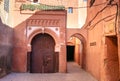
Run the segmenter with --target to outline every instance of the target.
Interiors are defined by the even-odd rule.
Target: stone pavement
[[[71,62],[69,63],[68,64],[68,73],[47,73],[43,74],[35,73],[12,73],[8,75],[1,79],[0,80],[1,81],[98,81],[96,79],[91,76],[91,75],[80,68],[80,66],[75,63]]]

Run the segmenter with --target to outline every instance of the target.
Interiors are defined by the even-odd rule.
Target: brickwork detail
[[[59,24],[59,20],[55,19],[29,19],[28,21],[28,25],[31,26],[36,26],[34,25],[41,26],[58,26]]]

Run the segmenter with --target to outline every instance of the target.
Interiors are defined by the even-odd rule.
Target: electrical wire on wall
[[[88,6],[81,6],[81,7],[72,7],[71,5],[70,7],[72,7],[72,9],[81,9],[81,8],[93,8],[93,7],[97,7],[97,6],[106,5],[103,8],[101,8],[101,10],[100,9],[88,23],[86,23],[86,26],[84,27],[85,29],[93,29],[98,23],[101,22],[102,20],[99,20],[97,23],[94,24],[92,27],[91,24],[101,12],[102,13],[105,9],[108,8],[109,6],[116,6],[116,14],[114,14],[114,15],[117,16],[115,17],[115,31],[116,31],[117,21],[118,20],[118,2],[115,2],[114,0],[107,0],[106,2],[100,3],[99,4],[94,4],[96,0],[90,0],[89,5]],[[57,3],[61,5],[65,5],[63,4],[63,0],[57,0]],[[68,5],[70,3],[69,0],[66,0],[66,2],[65,3],[67,3],[66,5]],[[104,19],[108,18],[112,16],[113,17],[113,15],[110,16],[108,16],[102,19]],[[69,9],[69,7],[65,7],[66,10],[68,10]],[[90,26],[91,26],[91,27]]]
[[[90,3],[90,5],[88,6],[74,7],[72,8],[74,9],[87,8],[94,7],[106,4],[107,3],[109,2],[107,1],[102,3],[96,4],[94,6],[95,0],[91,0]],[[63,3],[63,0],[57,0],[57,3],[61,5],[65,5]],[[69,0],[65,0],[68,2],[66,2],[68,6],[69,2],[70,4]],[[112,2],[111,0],[110,1],[109,3],[113,3]],[[64,8],[67,9],[68,9],[68,7]],[[72,7],[71,5],[70,7]],[[65,1],[64,0],[64,2],[65,2]]]
[[[115,31],[117,35],[116,29],[117,31],[116,27],[117,29],[116,25],[117,27],[117,22],[118,18],[117,20],[118,16],[118,2],[112,1],[114,0],[108,0],[110,1],[106,2],[107,3],[105,7],[104,7],[96,13],[96,14],[87,24],[84,28],[88,29],[93,29],[96,25],[97,24],[103,20],[110,17],[114,15],[115,15]],[[107,8],[110,6],[116,6],[116,13],[111,15],[111,16],[108,16],[99,21],[92,26],[92,28],[91,27],[89,28],[87,27],[92,25],[91,24],[95,18]],[[94,6],[93,4],[92,8]]]
[[[118,2],[116,2],[113,0],[109,0],[105,2],[97,4],[93,4],[95,3],[95,0],[91,0],[90,3],[90,5],[88,6],[74,7],[71,8],[75,9],[88,8],[94,7],[102,5],[107,5],[104,7],[96,13],[96,15],[89,21],[85,27],[85,28],[89,29],[91,28],[89,28],[87,27],[90,26],[94,19],[107,8],[110,6],[116,6],[116,14],[113,14],[102,19],[106,19],[110,17],[115,15],[116,16],[115,19],[115,32],[116,30],[117,23],[118,9]],[[92,29],[98,24],[98,22],[99,22],[103,21],[101,20],[99,21],[96,23],[94,25],[91,29]],[[61,1],[61,5],[63,5],[62,0],[59,1]],[[69,7],[64,8],[67,10]]]
[[[83,6],[81,7],[73,7],[73,9],[77,9],[86,8],[90,8],[91,6]],[[106,4],[108,2],[104,2],[104,3],[97,4],[92,6],[92,7],[94,7]],[[64,9],[69,9],[67,7]]]

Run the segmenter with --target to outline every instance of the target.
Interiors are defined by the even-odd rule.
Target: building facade
[[[12,56],[11,64],[10,62],[2,63],[1,61],[1,72],[3,68],[10,69],[11,66],[12,71],[21,72],[41,73],[66,72],[67,70],[67,61],[74,61],[80,65],[84,69],[93,75],[97,80],[102,81],[120,81],[120,69],[119,65],[120,59],[120,48],[119,19],[119,1],[117,0],[90,0],[75,0],[71,1],[65,0],[52,0],[48,1],[44,0],[4,0],[1,2],[0,9],[1,22],[0,27],[1,31],[0,35],[2,38],[0,43],[1,47],[0,52],[1,50],[2,55]],[[41,9],[40,4],[48,7],[42,7],[43,10],[35,10],[37,5],[37,9]],[[46,11],[47,8],[51,9],[49,5],[53,5],[52,10]],[[4,46],[7,51],[2,49]],[[58,10],[54,10],[56,7],[56,5]],[[6,68],[4,64],[8,64]],[[4,30],[8,31],[6,34]],[[37,67],[42,68],[39,70]],[[11,59],[8,56],[7,59]],[[38,54],[43,53],[40,55]],[[4,60],[6,59],[1,59]]]
[[[75,9],[82,4],[82,6],[85,6],[87,2],[75,0],[71,2],[72,1],[67,1],[55,0],[51,1],[39,0],[3,0],[1,3],[1,14],[0,12],[1,18],[1,22],[7,25],[11,29],[13,34],[11,39],[12,41],[11,45],[12,47],[11,63],[10,63],[12,71],[19,72],[42,72],[40,73],[49,72],[66,72],[67,70],[67,66],[66,47],[67,43],[70,38],[75,36],[77,35],[80,39],[82,36],[79,32],[75,32],[77,27],[80,31],[80,29],[85,22],[86,16],[86,7],[85,10],[81,9],[82,10]],[[42,48],[42,46],[36,46],[40,44],[42,44],[37,40],[46,41],[46,43],[43,43],[44,49],[36,49],[35,51],[35,48]],[[83,19],[80,20],[80,14],[79,16],[80,11],[81,11],[85,13]],[[68,37],[67,35],[67,28],[71,31]],[[41,53],[41,51],[43,55],[39,56],[33,54],[37,54]],[[48,11],[47,9],[48,5],[52,5],[52,7],[49,6],[50,10]],[[39,69],[35,67],[39,67],[43,70],[36,71]],[[81,58],[76,58],[76,56],[73,57],[77,60],[76,61]],[[37,66],[39,62],[41,62],[42,62],[41,65]],[[74,46],[77,47],[77,44],[74,43]],[[77,56],[79,51],[75,48],[77,51]],[[47,41],[52,41],[48,43],[47,45]],[[36,57],[39,57],[37,61]],[[38,60],[40,59],[41,57],[42,61]],[[48,67],[52,67],[49,70]],[[41,7],[41,6],[38,5],[42,5],[42,10]],[[38,10],[40,8],[42,11]],[[56,8],[58,9],[54,10],[52,10]],[[40,50],[38,51],[36,53],[36,50]],[[45,50],[45,49],[49,49],[50,50]],[[44,55],[45,54],[49,54],[44,56]],[[64,10],[62,10],[63,8],[64,6]],[[81,21],[80,23],[77,21]],[[49,55],[50,54],[54,54],[53,55]],[[44,52],[48,51],[47,52],[47,53]],[[34,57],[36,58],[31,58]]]
[[[87,44],[86,63],[86,67],[88,71],[100,81],[118,81],[120,80],[119,75],[120,77],[119,61],[120,59],[119,54],[120,56],[119,47],[119,24],[118,26],[119,16],[118,14],[119,10],[119,1],[117,0],[111,1],[113,0],[107,0],[109,1],[104,0],[100,1],[101,0],[88,0],[88,6],[89,6],[87,11],[87,20],[85,25],[84,28],[87,29],[87,35],[88,33],[87,40]]]

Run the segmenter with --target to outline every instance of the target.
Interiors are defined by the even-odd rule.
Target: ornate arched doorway
[[[54,53],[55,46],[55,42],[53,38],[53,37],[48,34],[44,33],[45,34],[39,34],[37,35],[33,38],[31,43],[32,47],[32,51],[30,55],[30,72],[33,73],[54,73],[55,71],[55,67],[56,69],[55,64],[55,60],[56,62],[55,55],[55,51]]]

